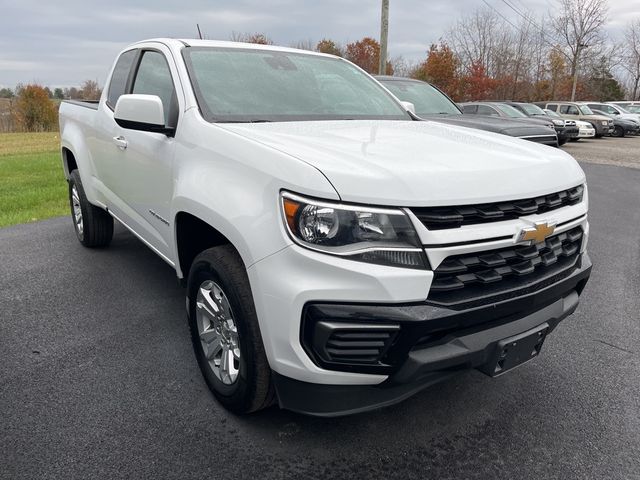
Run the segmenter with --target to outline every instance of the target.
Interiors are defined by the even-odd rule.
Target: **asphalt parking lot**
[[[640,136],[634,136],[632,137],[617,138],[607,137],[599,139],[581,139],[576,142],[569,142],[561,148],[566,151],[581,161],[585,162],[608,165],[614,165],[635,168],[640,168]]]
[[[176,285],[174,272],[130,234],[119,228],[110,249],[99,251],[83,249],[76,240],[68,218],[0,229],[0,478],[355,478],[450,479],[466,478],[579,479],[640,479],[640,169],[582,163],[589,181],[591,232],[589,248],[595,268],[576,314],[564,321],[547,341],[540,357],[505,376],[491,379],[474,370],[432,388],[398,405],[370,413],[335,419],[309,418],[275,408],[243,418],[226,413],[214,400],[197,370],[187,330],[182,289]],[[583,160],[640,163],[640,138],[580,141],[565,150]]]

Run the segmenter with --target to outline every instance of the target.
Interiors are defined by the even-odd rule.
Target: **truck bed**
[[[63,103],[67,103],[95,110],[98,110],[99,100],[63,100]]]

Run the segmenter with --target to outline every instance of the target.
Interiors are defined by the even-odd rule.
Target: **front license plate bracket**
[[[490,376],[498,376],[538,356],[543,344],[550,326],[546,323],[515,336],[509,337],[497,342],[496,347],[495,354],[492,361],[482,370]]]

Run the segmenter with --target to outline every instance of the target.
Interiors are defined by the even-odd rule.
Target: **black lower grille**
[[[379,361],[385,349],[395,333],[394,331],[338,330],[331,334],[326,343],[325,349],[329,360],[333,361],[360,362],[370,363]]]
[[[582,227],[577,227],[566,232],[547,238],[544,242],[528,246],[522,245],[476,253],[459,255],[448,257],[436,268],[428,300],[433,303],[450,306],[472,302],[488,303],[497,300],[493,298],[511,291],[529,287],[533,284],[547,281],[552,278],[556,281],[571,272],[575,266],[579,255],[583,234]]]
[[[466,225],[508,220],[518,218],[525,215],[539,214],[567,206],[574,205],[582,201],[584,191],[584,187],[580,185],[570,189],[533,198],[485,204],[452,206],[448,207],[428,207],[412,208],[411,210],[416,216],[428,229],[433,230],[455,228]]]
[[[322,366],[343,367],[350,369],[356,366],[385,366],[384,359],[386,353],[398,335],[400,328],[398,324],[366,323],[355,323],[335,320],[330,318],[317,318],[323,314],[317,309],[312,307],[306,311],[305,327],[303,335],[303,344],[307,350]],[[310,317],[314,317],[315,321]]]

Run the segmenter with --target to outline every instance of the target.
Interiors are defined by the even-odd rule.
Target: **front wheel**
[[[623,127],[616,125],[612,134],[613,137],[624,137],[625,133]]]
[[[71,172],[69,180],[69,200],[74,227],[76,235],[81,244],[90,248],[107,246],[111,242],[113,234],[113,218],[104,210],[91,204],[87,199],[78,170],[76,169]]]
[[[249,282],[244,264],[236,250],[231,245],[223,245],[206,250],[197,256],[189,272],[188,291],[188,314],[193,346],[199,366],[209,388],[224,407],[236,413],[245,414],[265,408],[273,403],[274,391],[271,381],[271,373],[265,353]]]

